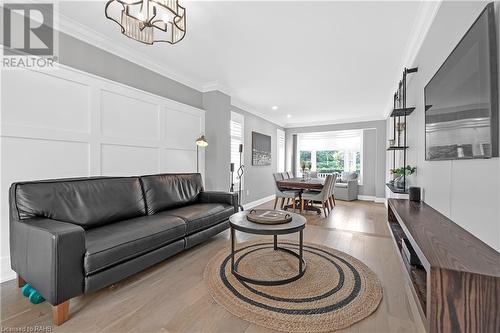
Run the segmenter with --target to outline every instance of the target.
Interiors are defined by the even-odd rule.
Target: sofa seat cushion
[[[221,203],[198,203],[174,209],[164,212],[164,213],[184,219],[187,225],[187,233],[188,235],[198,231],[203,230],[226,220],[234,213],[234,206]]]
[[[338,188],[346,188],[348,187],[348,183],[339,183],[339,182],[335,184],[335,187]]]
[[[161,213],[150,216],[145,216],[111,224],[87,230],[85,234],[86,253],[84,259],[84,268],[87,276],[161,247],[185,236],[186,230],[186,224],[183,219],[170,215]]]

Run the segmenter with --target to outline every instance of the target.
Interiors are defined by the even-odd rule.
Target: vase
[[[407,184],[407,178],[406,181],[406,185],[403,178],[403,176],[399,176],[394,179],[394,186],[399,189],[405,189],[405,188]]]

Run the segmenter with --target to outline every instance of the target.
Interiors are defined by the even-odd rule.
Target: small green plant
[[[402,167],[394,169],[391,169],[390,172],[396,176],[400,177],[404,175],[408,176],[414,174],[416,171],[416,167],[412,167],[409,165],[405,166],[407,167]]]

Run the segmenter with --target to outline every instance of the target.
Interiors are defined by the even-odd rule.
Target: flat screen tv
[[[493,3],[489,3],[425,87],[424,91],[425,101],[425,128],[426,160],[472,159],[498,157],[499,153],[498,66],[497,39]]]

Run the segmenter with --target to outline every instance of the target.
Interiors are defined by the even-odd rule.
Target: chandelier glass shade
[[[146,44],[152,44],[156,42],[166,42],[171,44],[175,44],[184,38],[186,31],[186,21],[185,8],[179,5],[177,0],[110,0],[106,3],[105,10],[105,16],[119,25],[123,34],[128,37]]]

